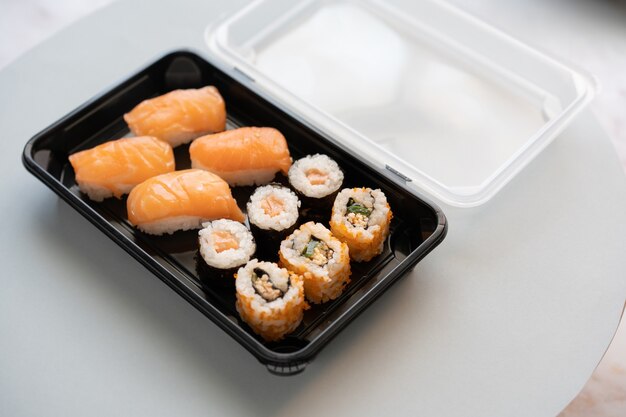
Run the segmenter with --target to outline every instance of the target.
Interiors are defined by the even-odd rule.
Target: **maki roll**
[[[259,261],[254,259],[239,269],[236,275],[236,308],[242,318],[253,330],[267,341],[274,341],[282,339],[285,335],[294,331],[302,321],[304,310],[309,307],[304,298],[304,290],[302,277],[278,266],[274,263]]]
[[[300,201],[294,193],[287,188],[280,185],[272,184],[257,188],[251,196],[247,206],[248,219],[250,223],[251,230],[260,247],[265,249],[269,253],[276,254],[280,242],[294,230],[299,216]]]
[[[256,246],[251,232],[242,224],[231,220],[222,219],[205,223],[199,233],[199,255],[197,259],[197,269],[201,282],[209,286],[232,287],[234,283],[234,275],[239,267],[246,264],[255,252]]]
[[[310,207],[319,212],[330,210],[335,197],[342,184],[344,177],[343,173],[336,162],[328,156],[320,154],[316,154],[307,156],[294,162],[288,173],[289,182],[291,185],[301,197],[305,206]]]
[[[321,303],[338,298],[346,284],[350,281],[349,277],[351,273],[348,246],[333,236],[329,230],[320,223],[309,222],[304,224],[281,243],[279,254],[280,264],[291,271],[303,276],[305,293],[307,299],[314,303]]]
[[[382,253],[384,242],[389,234],[389,227],[392,217],[392,212],[384,194],[380,189],[373,190],[369,188],[343,189],[338,195],[333,206],[330,225],[333,235],[348,245],[351,259],[358,262],[368,261]]]

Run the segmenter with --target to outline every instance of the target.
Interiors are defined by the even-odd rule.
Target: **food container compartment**
[[[287,375],[300,372],[332,338],[390,286],[415,266],[417,262],[443,240],[447,229],[445,218],[439,208],[407,188],[402,179],[390,172],[373,167],[354,156],[353,150],[321,133],[313,126],[281,108],[194,53],[178,50],[164,57],[82,106],[29,140],[23,152],[23,163],[28,170],[119,245],[249,351],[274,374]],[[394,213],[390,236],[381,255],[366,263],[353,263],[352,281],[338,299],[308,310],[300,327],[281,342],[266,343],[241,321],[236,311],[234,291],[202,288],[196,270],[197,231],[177,232],[173,235],[149,236],[132,227],[126,219],[126,200],[108,199],[101,203],[90,201],[78,188],[67,155],[130,134],[122,115],[143,100],[180,88],[195,88],[207,85],[216,85],[226,102],[228,115],[227,128],[243,126],[273,126],[286,136],[293,159],[312,153],[326,153],[337,161],[345,173],[345,186],[366,186],[383,189]],[[175,148],[177,169],[189,168],[188,146]],[[252,187],[233,188],[233,194],[243,210]]]
[[[212,54],[247,75],[266,91],[328,133],[354,149],[382,169],[388,168],[403,175],[410,186],[448,204],[461,207],[477,206],[489,200],[540,152],[594,96],[595,81],[584,72],[528,46],[445,2],[437,0],[408,1],[404,0],[257,0],[218,22],[211,22],[204,37]]]

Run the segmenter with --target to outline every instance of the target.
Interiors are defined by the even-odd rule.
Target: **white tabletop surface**
[[[203,50],[202,35],[205,25],[222,13],[240,7],[243,2],[183,0],[166,4],[122,0],[62,31],[0,72],[0,124],[4,136],[0,144],[1,226],[0,253],[3,269],[0,296],[0,416],[212,415],[342,415],[553,416],[578,393],[608,346],[623,308],[626,270],[626,180],[610,142],[590,113],[585,113],[491,201],[476,209],[444,208],[451,226],[445,241],[326,347],[302,375],[286,378],[271,375],[246,351],[26,172],[19,159],[25,140],[89,98],[167,50],[181,46]]]

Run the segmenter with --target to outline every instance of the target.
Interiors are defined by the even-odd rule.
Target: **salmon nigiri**
[[[149,179],[134,188],[128,197],[127,204],[128,219],[135,226],[146,233],[159,235],[165,233],[172,233],[178,230],[186,230],[200,228],[203,222],[223,218],[244,222],[244,216],[231,194],[228,184],[219,177],[209,172],[195,169],[189,169],[160,175]]]
[[[151,177],[172,171],[176,168],[173,151],[170,145],[153,137],[146,136],[142,137],[124,138],[104,143],[91,149],[78,152],[69,156],[69,160],[75,172],[75,178],[82,192],[86,193],[92,200],[99,201],[112,196],[119,198],[124,194],[129,193],[133,187]]]
[[[225,103],[217,89],[213,85],[199,89],[175,90],[163,95],[143,101],[128,113],[124,115],[124,119],[133,133],[137,135],[151,135],[167,142],[173,147],[186,143],[197,137],[210,133],[225,131],[226,117]]]
[[[286,175],[288,172],[292,162],[285,138],[278,130],[266,127],[244,127],[198,138],[190,145],[190,154],[192,167],[210,171],[220,176],[232,186],[239,185],[259,185],[269,183],[279,171]]]

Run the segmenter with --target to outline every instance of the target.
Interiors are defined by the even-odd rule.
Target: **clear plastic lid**
[[[440,1],[357,0],[259,0],[207,29],[206,40],[211,51],[221,59],[244,73],[292,110],[296,111],[368,160],[401,176],[412,186],[446,203],[458,206],[475,206],[488,200],[548,144],[593,97],[595,88],[591,77],[531,48],[457,9]]]

